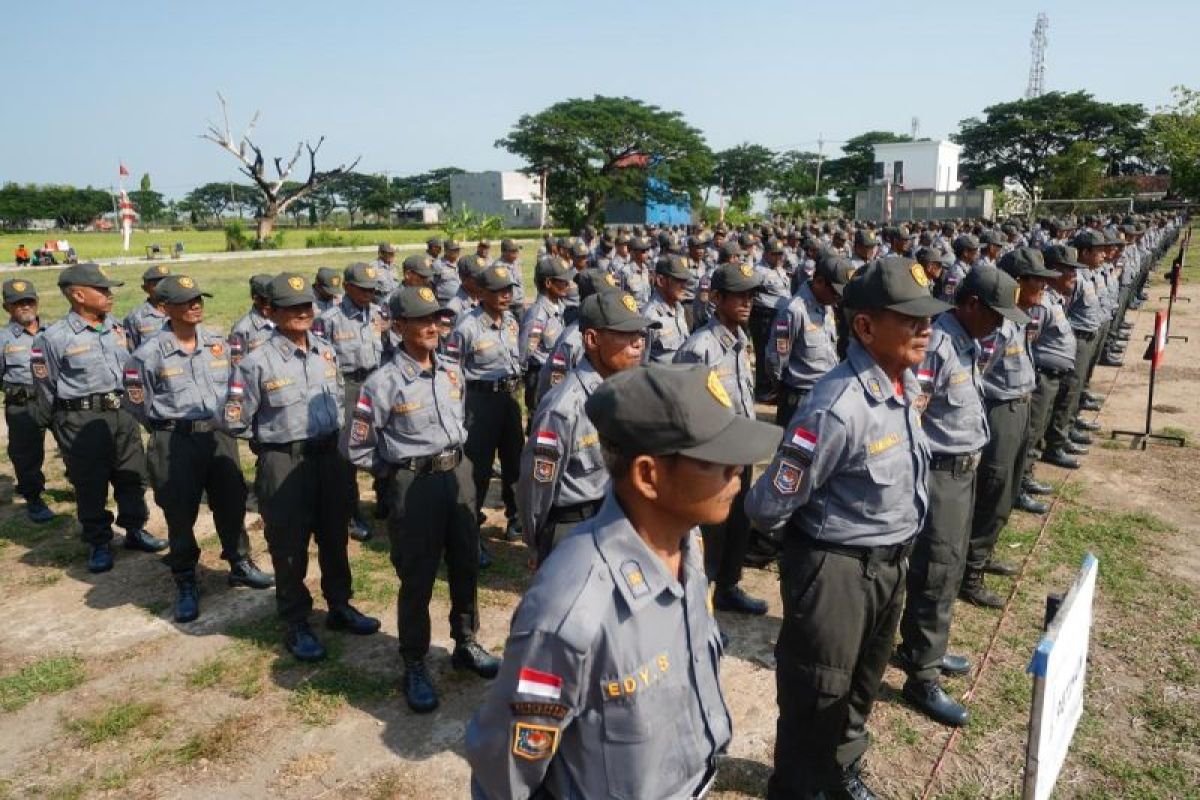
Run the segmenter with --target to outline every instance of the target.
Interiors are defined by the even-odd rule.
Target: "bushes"
[[[256,241],[255,236],[249,233],[241,220],[229,220],[224,226],[224,230],[226,246],[226,251],[235,251],[273,249],[278,249],[282,247],[284,242],[284,231],[277,231],[269,238],[260,243]]]

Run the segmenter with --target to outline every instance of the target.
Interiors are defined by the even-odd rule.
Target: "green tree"
[[[816,188],[816,171],[819,158],[818,154],[805,151],[792,150],[779,153],[772,166],[767,192],[772,202],[780,202],[789,204],[796,203],[815,194]]]
[[[162,194],[149,188],[129,191],[128,196],[135,208],[142,223],[151,223],[162,218],[166,209],[166,205]]]
[[[627,97],[596,96],[590,99],[572,98],[555,104],[536,114],[521,116],[508,136],[497,141],[495,145],[527,160],[529,174],[547,174],[550,210],[558,222],[574,228],[599,221],[608,198],[641,200],[647,197],[647,178],[654,177],[675,192],[686,191],[695,199],[712,176],[712,155],[698,130],[687,124],[681,114]]]
[[[874,164],[874,145],[879,144],[912,141],[912,137],[885,131],[869,131],[845,141],[842,146],[843,156],[826,161],[823,167],[821,188],[827,192],[831,190],[837,194],[839,205],[847,209],[853,208],[855,192],[869,184]]]
[[[191,215],[194,222],[210,222],[214,224],[220,224],[221,216],[230,205],[230,187],[228,183],[211,182],[195,188],[186,194],[181,204],[184,210]]]
[[[1061,152],[1048,157],[1046,161],[1046,177],[1042,195],[1048,199],[1062,199],[1096,197],[1101,194],[1106,165],[1104,160],[1098,155],[1090,142],[1079,141],[1070,144]]]
[[[349,172],[339,177],[332,185],[342,206],[347,210],[351,228],[355,223],[355,217],[362,209],[367,198],[376,188],[377,177],[355,172]]]
[[[1148,136],[1149,148],[1157,160],[1170,170],[1172,192],[1177,195],[1194,199],[1200,197],[1200,92],[1181,85],[1173,88],[1173,102],[1157,110],[1150,118],[1148,126]]]
[[[735,206],[748,208],[751,194],[768,189],[776,158],[774,153],[763,145],[743,144],[718,152],[714,156],[712,182],[722,187],[724,193]]]
[[[139,185],[139,189],[142,191],[149,191],[152,189],[150,176],[149,173],[144,173],[140,180]]]

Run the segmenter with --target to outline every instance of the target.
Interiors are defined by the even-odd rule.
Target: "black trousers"
[[[751,540],[751,526],[744,509],[744,502],[751,484],[752,467],[746,466],[740,475],[740,488],[732,503],[728,518],[721,524],[700,526],[704,545],[705,565],[709,580],[719,588],[731,588],[740,582],[744,560]]]
[[[1045,436],[1046,448],[1049,450],[1062,448],[1069,439],[1069,434],[1078,411],[1082,391],[1086,388],[1092,358],[1100,342],[1094,333],[1087,339],[1077,333],[1077,344],[1075,356],[1074,369],[1061,378],[1058,395],[1055,400],[1050,422]]]
[[[10,403],[5,404],[5,415],[8,433],[7,453],[12,464],[16,481],[16,493],[27,499],[40,497],[45,488],[45,477],[42,469],[44,461],[46,426],[39,421],[34,403]]]
[[[924,681],[936,679],[940,673],[940,665],[947,648],[954,604],[962,581],[970,532],[976,480],[976,469],[943,470],[931,469],[929,475],[929,510],[924,528],[916,538],[909,562],[906,599],[900,622],[901,641],[898,650],[911,678]]]
[[[465,458],[453,471],[417,475],[409,470],[396,470],[389,479],[391,508],[388,519],[391,560],[400,581],[398,608],[398,631],[402,658],[422,659],[429,650],[431,634],[429,606],[436,577],[443,558],[446,563],[451,605],[449,622],[452,638],[461,643],[473,638],[478,629],[477,583],[479,564],[479,539],[471,465]]]
[[[157,430],[151,432],[147,458],[148,475],[155,501],[163,511],[167,526],[170,549],[164,560],[174,573],[186,573],[195,570],[200,554],[194,531],[203,494],[207,493],[208,503],[222,548],[221,558],[232,563],[249,555],[249,544],[244,522],[246,508],[247,486],[240,467],[240,458],[235,440],[222,432],[189,433]]]
[[[498,453],[501,467],[502,495],[507,520],[513,520],[517,515],[515,492],[520,466],[520,455],[524,442],[520,404],[516,390],[511,393],[486,391],[467,387],[465,403],[467,438],[464,449],[473,469],[476,515],[482,509],[491,477],[493,462]]]
[[[780,562],[781,592],[784,607],[783,620],[775,651],[778,715],[773,774],[768,782],[767,798],[786,800],[837,787],[843,773],[863,755],[870,741],[865,727],[893,646],[893,640],[904,602],[907,562],[903,557],[889,564],[816,549],[794,531],[789,531]]]
[[[149,517],[144,495],[145,456],[139,426],[132,414],[122,409],[113,411],[58,409],[52,416],[53,433],[63,450],[68,476],[76,492],[77,517],[82,527],[82,539],[90,545],[104,544],[112,540],[114,516],[107,509],[108,489],[111,484],[117,507],[116,524],[126,530],[142,528]]]
[[[352,597],[350,569],[347,552],[350,505],[346,487],[348,463],[332,443],[318,450],[303,451],[299,442],[291,446],[277,447],[259,444],[255,488],[276,580],[276,598],[278,613],[287,622],[303,622],[312,610],[312,597],[306,585],[309,540],[315,537],[321,574],[321,590],[330,608],[345,603]]]
[[[769,341],[775,313],[774,309],[753,305],[748,324],[749,331],[754,350],[755,360],[754,366],[756,391],[761,394],[765,394],[769,387],[769,377],[766,370],[767,366],[766,351]]]
[[[966,563],[969,570],[981,570],[990,558],[1000,533],[1011,514],[1012,507],[1020,488],[1020,482],[1028,440],[1030,407],[1029,399],[1001,402],[986,401],[990,438],[981,455]]]
[[[779,391],[775,423],[786,428],[797,409],[809,395],[809,390],[792,388],[781,384]]]
[[[344,406],[347,419],[343,419],[343,430],[348,431],[352,424],[352,419],[361,389],[362,383],[346,377],[344,381]],[[358,516],[361,512],[359,507],[360,501],[360,492],[357,480],[357,473],[354,468],[348,466],[347,473],[348,477],[347,489],[352,516]]]
[[[1023,462],[1022,477],[1032,478],[1034,459],[1032,455],[1035,447],[1045,450],[1044,438],[1049,425],[1054,403],[1058,395],[1062,376],[1039,371],[1037,386],[1032,394],[1030,412],[1029,437]]]

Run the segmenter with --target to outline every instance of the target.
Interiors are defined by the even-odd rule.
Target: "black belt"
[[[457,447],[432,455],[406,459],[395,464],[396,468],[413,472],[418,475],[447,472],[454,470],[462,461],[463,452],[461,448]]]
[[[75,411],[82,410],[115,411],[120,409],[123,396],[122,391],[114,391],[110,392],[94,394],[72,399],[56,399],[55,408],[59,410],[70,410]]]
[[[909,555],[912,549],[913,539],[898,544],[878,546],[857,546],[832,543],[815,539],[801,532],[800,537],[801,543],[808,548],[850,557],[870,563],[878,563],[893,564],[897,563]]]
[[[979,465],[981,458],[980,450],[973,453],[953,455],[949,454],[936,454],[931,457],[930,466],[932,470],[955,472],[967,472],[974,471]]]
[[[555,524],[567,522],[578,522],[587,520],[595,516],[601,506],[602,500],[596,500],[565,506],[553,507],[550,513]]]
[[[1038,367],[1037,372],[1052,378],[1061,378],[1073,372],[1073,368],[1054,369],[1043,367]]]
[[[1082,331],[1075,329],[1073,331],[1076,339],[1081,339],[1085,341],[1089,341],[1097,337],[1098,331]]]
[[[337,434],[330,434],[316,439],[297,441],[286,443],[276,443],[258,442],[257,447],[261,450],[267,450],[279,452],[286,452],[292,455],[315,455],[335,450],[337,443]]]
[[[495,381],[479,380],[470,380],[465,383],[469,390],[481,391],[495,393],[510,393],[516,390],[521,384],[521,379],[518,375]]]
[[[32,387],[20,385],[7,385],[3,389],[6,405],[24,405],[34,400],[35,394]]]
[[[147,424],[150,429],[157,431],[166,431],[185,434],[202,433],[208,433],[218,430],[218,426],[213,419],[205,420],[148,420]]]
[[[343,371],[344,379],[360,383],[365,381],[377,368],[375,367],[367,368],[361,367],[351,371]]]
[[[993,407],[1004,404],[1017,404],[1029,402],[1031,398],[1031,394],[1025,394],[1016,398],[994,399],[985,399],[986,404]]]

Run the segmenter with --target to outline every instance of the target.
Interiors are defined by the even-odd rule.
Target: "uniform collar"
[[[14,320],[10,319],[7,326],[11,334],[15,337],[19,337],[24,334],[24,335],[35,336],[36,334],[29,334],[26,330],[24,326]],[[42,330],[41,322],[39,317],[38,321],[37,330]]]
[[[360,317],[369,316],[370,306],[363,308],[354,303],[347,294],[342,297],[339,305],[344,315],[349,319],[359,319]]]
[[[150,300],[143,301],[142,308],[145,314],[154,317],[165,319],[166,315],[159,308],[152,304]]]
[[[646,545],[633,528],[611,489],[609,489],[595,518],[592,534],[598,550],[610,571],[615,585],[631,611],[635,613],[667,591],[676,599],[684,595],[684,586],[666,571],[665,565]],[[688,580],[697,580],[698,547],[693,546],[694,529],[685,536],[683,557]],[[701,565],[698,570],[702,575],[703,569]]]
[[[977,351],[977,345],[975,341],[965,330],[955,315],[948,311],[938,316],[935,325],[943,329],[950,338],[957,352],[962,353],[972,353]]]
[[[823,311],[826,307],[818,301],[813,293],[809,282],[806,281],[801,284],[797,294],[803,299],[805,303],[811,307],[818,308]]]
[[[399,369],[404,377],[409,381],[413,380],[423,373],[428,372],[432,374],[437,372],[438,364],[436,352],[432,357],[432,366],[428,371],[417,362],[401,347],[396,350],[396,354],[393,362]]]
[[[718,340],[725,349],[730,349],[735,345],[744,341],[745,335],[741,328],[737,328],[736,333],[729,330],[715,315],[708,324],[714,334]]]
[[[586,394],[590,396],[594,391],[604,380],[599,374],[591,363],[589,359],[585,353],[578,363],[575,369],[579,381]]]
[[[853,369],[866,395],[875,403],[893,401],[907,405],[910,399],[920,393],[920,386],[911,370],[904,370],[902,376],[906,398],[902,401],[896,397],[893,382],[863,346],[856,340],[851,340],[847,355],[847,361]]]
[[[666,314],[670,316],[675,316],[678,312],[676,305],[671,304],[665,299],[656,287],[651,294],[650,305],[656,305]]]
[[[264,315],[257,307],[252,307],[249,313],[251,321],[255,328],[260,330],[264,327],[272,325],[271,320]]]
[[[301,350],[286,337],[276,329],[272,335],[272,339],[277,349],[286,360],[292,359]],[[311,332],[306,332],[306,347],[304,352],[318,352],[317,343]]]
[[[155,339],[159,345],[163,355],[169,355],[176,352],[186,355],[194,355],[213,344],[215,337],[208,333],[201,325],[196,328],[196,349],[191,354],[183,350],[168,320],[164,325]]]
[[[107,331],[112,329],[113,323],[111,316],[106,316],[104,320],[99,323],[99,327],[94,326],[85,321],[82,317],[72,310],[68,314],[66,318],[68,324],[72,329],[74,333],[79,333],[85,329],[89,329],[101,331]]]

